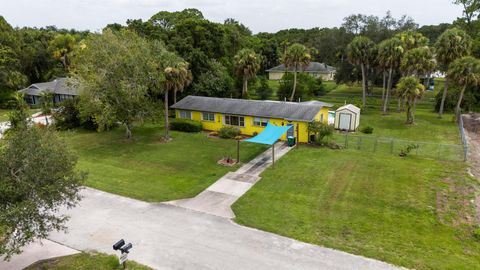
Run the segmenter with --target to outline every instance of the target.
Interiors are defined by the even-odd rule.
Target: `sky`
[[[227,18],[234,18],[250,28],[254,33],[263,32],[275,32],[282,29],[297,28],[329,27],[340,26],[344,17],[353,14],[362,14],[382,16],[389,10],[396,19],[405,14],[410,16],[421,25],[438,24],[444,22],[451,22],[462,15],[461,7],[452,4],[452,0],[89,0],[88,0],[0,0],[0,14],[13,26],[34,26],[38,27],[54,25],[60,28],[73,28],[80,30],[100,31],[103,27],[110,23],[119,23],[124,25],[127,19],[147,19],[160,10],[177,11],[186,8],[196,8],[203,12],[205,18],[217,22],[222,22]]]

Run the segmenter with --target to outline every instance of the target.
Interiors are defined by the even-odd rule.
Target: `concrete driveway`
[[[157,269],[330,269],[399,269],[386,263],[330,249],[304,243],[284,237],[235,224],[231,220],[178,207],[164,204],[153,204],[122,197],[91,189],[86,189],[81,192],[84,198],[79,206],[66,212],[72,216],[68,223],[69,233],[52,233],[49,238],[54,241],[79,250],[94,250],[114,254],[112,247],[113,243],[122,238],[134,245],[129,258]]]

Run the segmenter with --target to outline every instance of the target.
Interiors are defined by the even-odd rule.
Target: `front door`
[[[351,116],[352,115],[348,114],[341,113],[340,116],[340,120],[339,129],[342,130],[350,130]]]

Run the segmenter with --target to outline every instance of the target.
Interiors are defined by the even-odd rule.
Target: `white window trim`
[[[213,122],[215,122],[216,118],[216,117],[215,113],[207,112],[202,112],[202,121]],[[204,114],[212,114],[213,116],[213,120],[207,119],[204,118]]]
[[[234,115],[223,115],[223,124],[227,126],[239,127],[243,127],[247,126],[245,124],[245,118],[244,116]],[[226,121],[226,117],[233,117],[231,116],[236,117],[238,117],[239,119],[239,124],[240,124],[240,118],[244,118],[243,119],[243,125],[239,125],[238,126],[236,125],[227,124]]]

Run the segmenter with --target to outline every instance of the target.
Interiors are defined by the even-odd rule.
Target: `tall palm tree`
[[[397,38],[391,38],[380,43],[378,47],[378,61],[380,65],[384,68],[388,70],[388,81],[387,83],[385,97],[383,101],[383,113],[387,113],[389,101],[389,96],[391,91],[393,78],[393,71],[399,67],[404,52],[404,48],[402,46],[402,42]]]
[[[420,83],[419,79],[413,76],[408,76],[401,78],[397,86],[397,94],[402,98],[406,99],[407,109],[407,119],[406,124],[414,124],[415,120],[415,111],[413,110],[414,102],[419,96],[421,96],[425,89],[424,85]]]
[[[434,70],[436,66],[433,56],[432,52],[428,46],[417,47],[406,52],[402,59],[400,67],[405,76],[413,76],[420,80],[420,76],[430,75]],[[422,95],[419,95],[414,98],[413,107],[413,111],[415,114],[417,100]]]
[[[448,78],[457,84],[462,87],[457,103],[455,111],[458,115],[460,113],[461,105],[466,88],[470,86],[475,86],[480,84],[480,60],[470,56],[468,56],[455,60],[450,66],[448,73]]]
[[[256,74],[260,68],[261,61],[261,57],[257,54],[251,49],[246,48],[241,50],[237,54],[234,58],[235,62],[235,66],[237,75],[242,77],[243,82],[242,93],[242,98],[248,98],[248,80],[256,76]]]
[[[176,74],[175,78],[176,84],[173,90],[174,98],[174,103],[177,103],[177,92],[183,92],[184,88],[186,87],[192,83],[193,79],[192,73],[189,69],[189,64],[186,62],[180,62],[175,70]]]
[[[456,28],[452,28],[445,31],[437,40],[435,44],[436,54],[436,58],[440,71],[447,73],[447,76],[444,84],[444,88],[440,105],[439,112],[438,111],[440,119],[443,114],[445,101],[447,94],[449,83],[448,72],[450,64],[457,59],[469,55],[471,50],[472,44],[472,40],[470,36],[464,31],[460,29]]]
[[[291,96],[290,97],[290,101],[293,101],[295,95],[297,83],[297,73],[300,69],[302,70],[310,64],[312,58],[310,52],[308,48],[301,44],[296,43],[288,47],[283,57],[282,61],[286,69],[293,68],[294,82]]]
[[[367,107],[366,106],[366,102],[367,80],[367,68],[370,63],[372,59],[373,53],[374,55],[375,43],[368,38],[363,36],[359,36],[354,38],[352,42],[348,45],[347,50],[347,56],[350,62],[354,65],[360,65],[362,74],[362,91],[363,108]]]
[[[432,52],[428,46],[422,46],[424,47],[415,48],[410,50],[406,52],[401,61],[401,65],[400,67],[405,76],[414,76],[419,79],[421,76],[429,74],[434,71],[436,66],[434,58]]]

